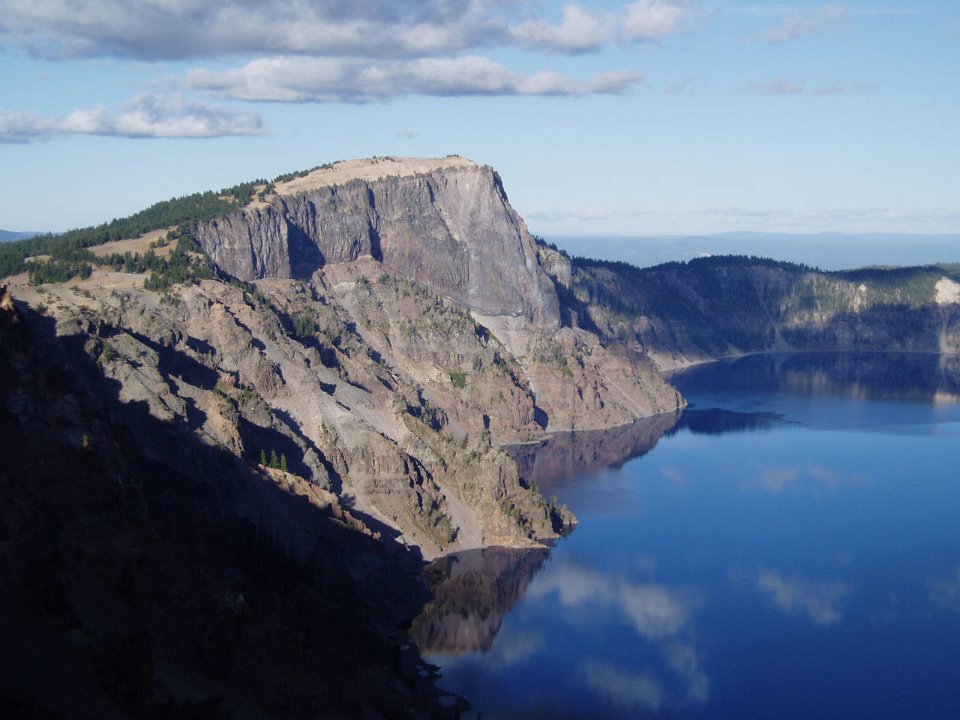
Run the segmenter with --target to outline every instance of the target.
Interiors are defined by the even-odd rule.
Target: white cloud
[[[848,10],[842,5],[832,4],[824,6],[817,14],[807,14],[793,13],[784,18],[778,26],[768,29],[765,35],[765,41],[770,44],[784,44],[799,39],[835,30],[841,27],[848,16]]]
[[[612,29],[609,21],[593,15],[577,5],[566,5],[563,10],[563,22],[558,26],[552,25],[542,19],[529,20],[518,26],[511,29],[511,35],[521,44],[527,47],[568,52],[580,52],[598,49],[610,36]]]
[[[560,222],[572,220],[587,221],[594,221],[607,219],[612,217],[641,215],[645,213],[635,211],[615,212],[599,207],[584,207],[561,210],[541,211],[533,211],[525,213],[525,218],[549,222]]]
[[[855,85],[849,86],[845,84],[836,82],[827,84],[822,84],[810,89],[804,81],[795,81],[782,78],[778,78],[768,81],[752,83],[747,86],[749,90],[766,95],[811,95],[824,96],[839,95],[868,89],[862,85]]]
[[[676,32],[691,15],[694,4],[690,1],[680,0],[638,0],[628,6],[624,21],[622,33],[624,38],[629,41],[663,37]]]
[[[558,26],[534,15],[516,24],[516,17],[535,3],[494,0],[319,0],[292,2],[285,0],[68,0],[7,0],[0,22],[0,38],[42,56],[63,58],[80,57],[115,57],[160,60],[218,57],[294,55],[378,58],[394,58],[457,54],[485,46],[512,44],[564,52],[590,51],[609,41],[630,42],[662,37],[676,31],[693,10],[691,0],[636,0],[619,13],[595,15],[577,5],[568,5]]]
[[[245,54],[289,54],[399,56],[456,51],[505,35],[507,21],[501,11],[503,3],[493,0],[368,0],[362,3],[339,0],[316,0],[312,2],[289,2],[285,0],[226,0],[219,2],[197,0],[7,0],[0,23],[0,34],[38,54],[57,57],[125,57],[151,60],[233,56]]]
[[[628,236],[679,235],[701,235],[727,231],[748,231],[782,233],[809,233],[832,232],[865,233],[956,234],[960,223],[960,209],[944,207],[910,208],[893,209],[889,207],[834,208],[796,210],[787,208],[755,209],[740,207],[725,208],[685,208],[674,210],[626,209],[611,208],[595,216],[578,210],[531,210],[524,213],[525,218],[536,225],[535,229],[538,234],[562,236],[607,234]]]
[[[946,22],[946,32],[948,37],[954,40],[960,40],[960,19],[952,18]]]
[[[252,101],[307,102],[364,102],[412,94],[444,96],[495,95],[563,95],[614,94],[626,92],[643,81],[641,74],[629,70],[599,74],[581,82],[549,71],[525,75],[511,72],[503,65],[481,55],[455,58],[429,58],[378,62],[359,59],[287,57],[258,59],[241,68],[219,72],[202,69],[190,72],[186,80],[190,87],[214,95]]]
[[[577,53],[597,50],[603,45],[610,42],[634,43],[662,38],[679,31],[693,13],[695,3],[691,0],[637,0],[616,13],[594,14],[577,5],[565,5],[563,12],[563,21],[558,25],[554,25],[541,18],[532,19],[510,29],[511,38],[525,47],[555,52]]]
[[[38,141],[66,135],[99,135],[135,138],[208,138],[258,134],[261,130],[260,117],[254,113],[240,113],[187,99],[180,95],[155,95],[144,93],[120,107],[119,112],[112,112],[102,107],[75,110],[65,117],[59,118],[0,109],[0,142],[19,143]]]
[[[794,577],[787,577],[773,570],[764,570],[758,574],[757,587],[762,593],[767,595],[774,605],[787,615],[805,615],[817,625],[834,625],[842,619],[842,603],[851,591],[848,585],[838,580],[815,581]]]
[[[774,80],[757,83],[753,83],[748,87],[762,94],[769,95],[798,95],[806,92],[805,83],[792,81],[784,79],[776,79]]]
[[[37,114],[12,111],[0,108],[0,142],[7,143],[24,143],[48,136],[52,134],[56,121]]]

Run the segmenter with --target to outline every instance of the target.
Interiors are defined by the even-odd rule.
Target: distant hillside
[[[57,235],[44,235],[9,243],[0,249],[0,278],[28,270],[25,260],[30,256],[49,255],[55,260],[73,265],[75,270],[80,264],[93,262],[94,257],[85,249],[105,242],[136,237],[150,231],[173,226],[183,226],[187,232],[199,221],[216,218],[246,204],[252,199],[257,186],[265,184],[265,179],[241,184],[215,192],[210,191],[177,197],[156,203],[148,208],[125,218],[115,219],[98,226],[71,230]]]
[[[743,353],[777,351],[852,350],[956,353],[960,347],[960,275],[956,264],[823,272],[807,266],[756,257],[715,256],[683,262],[671,262],[643,269],[621,262],[575,258],[565,297],[572,307],[582,302],[586,318],[606,338],[626,343],[639,342],[662,369]]]
[[[886,234],[820,233],[816,234],[759,233],[743,232],[693,236],[644,236],[628,237],[594,236],[571,237],[551,236],[546,238],[572,255],[597,259],[628,262],[639,267],[648,267],[671,261],[687,261],[706,256],[727,255],[758,256],[813,266],[828,271],[849,269],[871,265],[894,265],[911,266],[960,261],[960,237],[954,235]]]
[[[19,231],[21,232],[4,230],[0,229],[0,242],[14,241],[26,239],[42,234],[41,232],[37,231]]]

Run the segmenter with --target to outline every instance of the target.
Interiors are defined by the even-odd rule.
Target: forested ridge
[[[218,191],[199,192],[159,202],[126,218],[115,219],[97,226],[71,230],[57,235],[50,234],[0,245],[0,278],[30,270],[33,263],[26,260],[40,256],[48,256],[50,267],[39,272],[44,281],[61,281],[77,276],[88,275],[90,266],[101,262],[86,249],[110,241],[137,237],[147,232],[164,228],[179,227],[190,233],[197,223],[222,216],[250,202],[258,187],[266,184],[267,180],[255,180]]]

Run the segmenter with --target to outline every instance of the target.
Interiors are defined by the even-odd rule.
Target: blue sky
[[[534,231],[546,235],[682,234],[730,231],[955,233],[960,224],[960,4],[950,1],[744,2],[653,0],[580,2],[481,0],[224,0],[3,0],[0,15],[0,162],[5,180],[0,199],[0,227],[15,230],[61,230],[123,216],[169,196],[219,187],[341,159],[379,155],[463,155],[498,169],[513,203]]]

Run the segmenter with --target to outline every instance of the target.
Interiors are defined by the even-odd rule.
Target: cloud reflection
[[[662,649],[666,661],[669,667],[686,680],[687,684],[687,695],[688,699],[702,703],[706,703],[709,695],[710,680],[701,667],[701,661],[700,654],[692,644],[677,641],[666,644]]]
[[[953,576],[943,579],[939,579],[930,583],[929,598],[930,602],[938,607],[955,612],[960,613],[960,565],[954,569]]]
[[[590,660],[584,665],[584,671],[588,685],[612,706],[623,709],[643,708],[654,711],[659,710],[663,703],[664,691],[660,683],[649,674],[627,672],[611,664]]]
[[[541,597],[555,593],[565,607],[577,607],[592,602],[615,608],[631,623],[639,634],[652,641],[677,634],[689,623],[691,611],[691,602],[677,591],[658,584],[634,582],[624,577],[608,576],[586,566],[570,563],[549,574],[536,579],[527,592],[531,597]]]
[[[500,667],[510,667],[526,663],[546,647],[546,641],[542,634],[535,632],[519,632],[504,635],[495,644],[490,657]]]
[[[845,477],[831,468],[819,465],[805,466],[765,467],[760,469],[755,478],[743,481],[742,487],[746,489],[760,489],[775,495],[789,488],[797,493],[804,492],[817,493],[824,488],[830,491],[835,491],[842,486],[861,486],[867,484],[867,479],[862,476]]]
[[[677,634],[687,625],[689,618],[688,607],[675,593],[661,586],[653,585],[634,585],[624,581],[617,590],[615,601],[623,612],[630,620],[638,633],[650,639],[657,639]]]
[[[796,481],[800,476],[799,470],[794,468],[768,468],[762,470],[756,482],[756,486],[762,487],[772,493],[778,493],[788,486]]]
[[[694,602],[689,593],[655,583],[638,582],[622,575],[606,575],[593,568],[571,562],[552,569],[550,573],[538,577],[530,586],[527,594],[532,597],[556,596],[564,607],[581,609],[598,606],[611,609],[628,622],[640,636],[655,644],[665,664],[683,683],[685,700],[702,703],[708,700],[710,680],[703,670],[701,658],[690,638]],[[599,662],[592,661],[583,668],[589,685],[614,706],[622,708],[643,707],[656,711],[664,701],[664,684],[646,673],[633,673]]]
[[[758,574],[757,588],[771,600],[776,607],[788,615],[805,615],[816,624],[824,626],[839,623],[842,619],[841,605],[851,591],[848,585],[838,580],[811,580],[802,578],[785,576],[774,570],[763,570]]]

